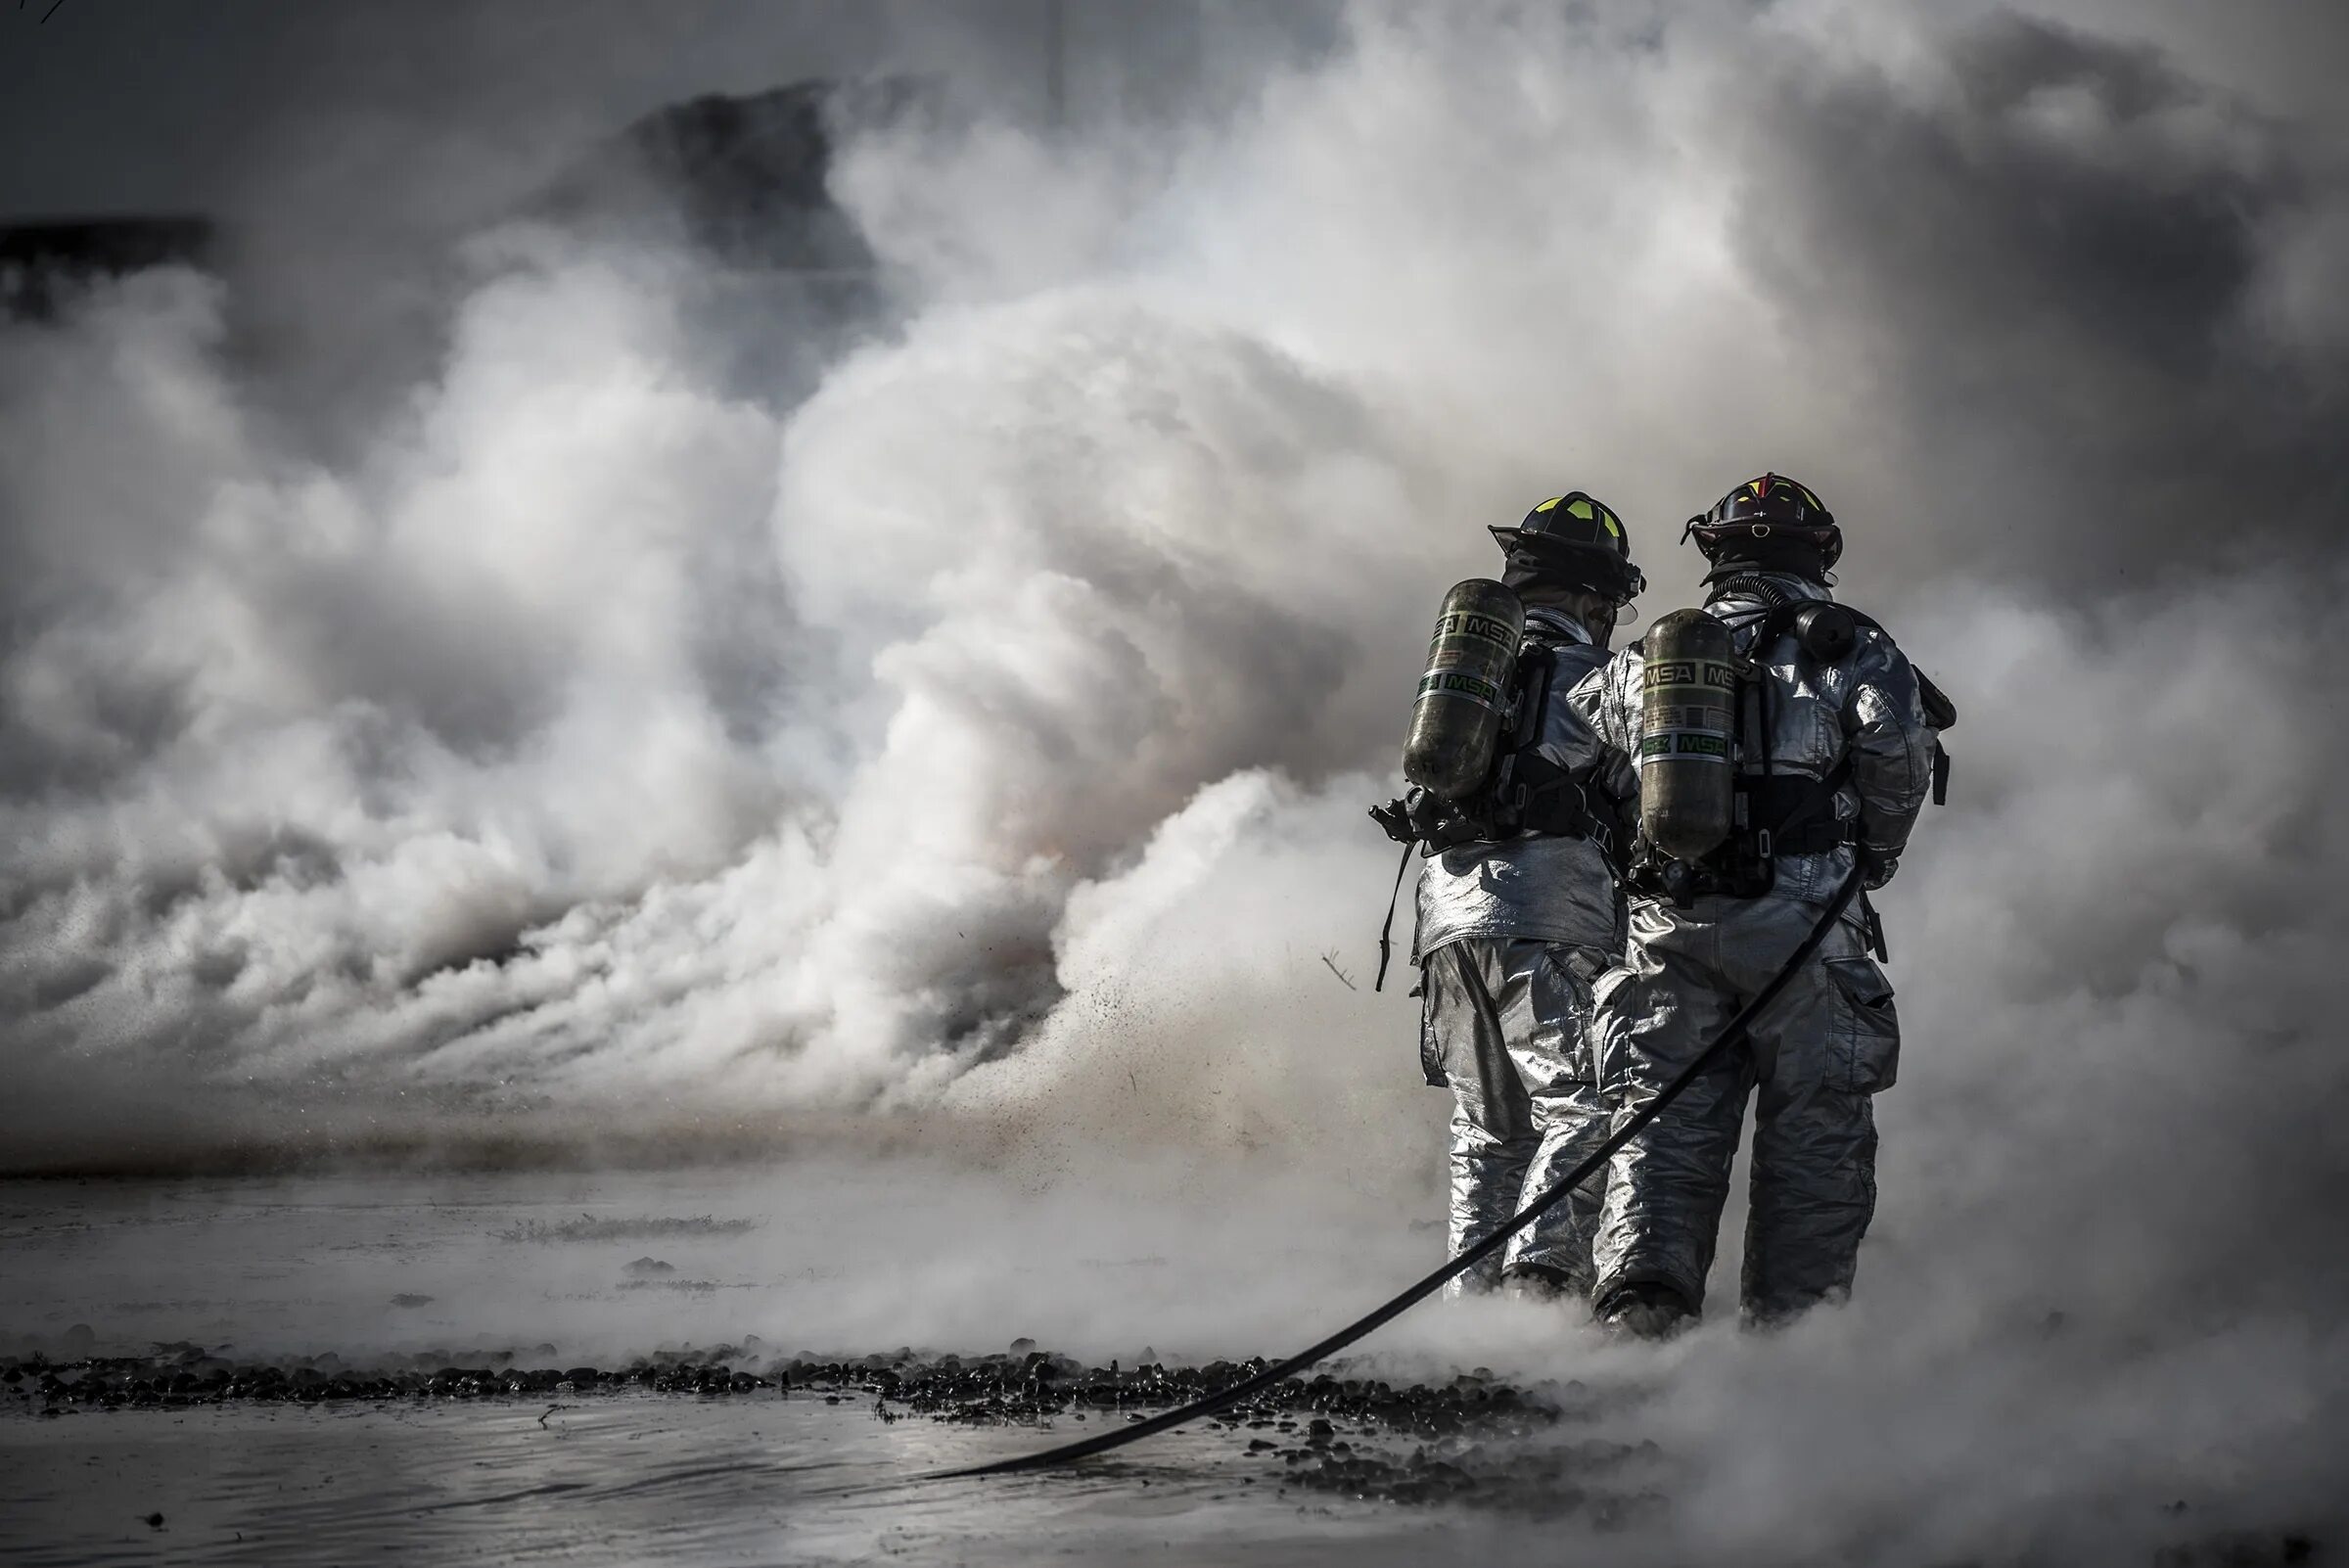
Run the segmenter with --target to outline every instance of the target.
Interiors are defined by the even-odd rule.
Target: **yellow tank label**
[[[1710,703],[1680,704],[1665,702],[1648,705],[1643,714],[1643,724],[1648,728],[1660,731],[1682,729],[1709,730],[1727,733],[1732,728],[1731,715],[1727,707]]]

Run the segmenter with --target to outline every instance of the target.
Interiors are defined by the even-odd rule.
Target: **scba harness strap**
[[[1769,608],[1732,621],[1731,624],[1755,626],[1754,649],[1764,649],[1790,632],[1808,656],[1831,664],[1848,655],[1857,645],[1858,629],[1864,626],[1889,638],[1881,623],[1865,614],[1826,600],[1792,600],[1764,579],[1735,578],[1735,586],[1768,598]],[[1958,724],[1958,711],[1953,701],[1924,670],[1911,665],[1925,716],[1935,731],[1932,761],[1931,800],[1935,806],[1946,805],[1953,763],[1938,735]]]
[[[1849,757],[1821,778],[1782,774],[1739,776],[1732,785],[1740,800],[1736,815],[1761,842],[1760,853],[1764,856],[1824,853],[1859,841],[1858,818],[1837,818],[1832,811],[1835,798],[1852,773]]]
[[[1390,960],[1392,922],[1414,849],[1429,857],[1468,845],[1504,843],[1528,833],[1591,840],[1615,860],[1620,836],[1614,815],[1594,810],[1582,784],[1539,743],[1556,669],[1556,649],[1540,639],[1528,638],[1521,646],[1513,679],[1514,691],[1506,726],[1519,744],[1502,755],[1488,785],[1467,800],[1452,802],[1418,788],[1368,812],[1392,840],[1405,846],[1379,942],[1380,959],[1373,992],[1381,991]]]
[[[1852,776],[1848,754],[1831,771],[1821,777],[1794,774],[1740,774],[1733,781],[1736,827],[1726,844],[1700,861],[1685,864],[1655,853],[1643,837],[1635,850],[1625,884],[1635,891],[1668,898],[1682,906],[1692,897],[1715,894],[1743,899],[1765,897],[1775,883],[1775,859],[1783,855],[1826,853],[1859,844],[1859,818],[1838,818],[1833,809],[1838,794]]]
[[[1530,636],[1520,647],[1503,732],[1515,743],[1498,758],[1490,779],[1474,796],[1451,802],[1416,790],[1401,803],[1412,837],[1435,853],[1466,844],[1503,842],[1525,833],[1611,840],[1614,830],[1613,818],[1592,809],[1583,788],[1564,764],[1543,748],[1541,738],[1557,669],[1556,648]],[[1385,825],[1393,814],[1392,805],[1386,813],[1374,811]],[[1389,836],[1403,837],[1391,826]]]
[[[1541,640],[1530,638],[1521,646],[1505,728],[1516,743],[1499,757],[1490,781],[1473,795],[1453,802],[1417,789],[1369,812],[1395,842],[1422,845],[1430,855],[1469,844],[1505,842],[1527,833],[1591,839],[1611,849],[1618,834],[1614,814],[1594,809],[1584,788],[1565,765],[1542,746],[1540,739],[1556,670],[1556,650]]]
[[[1694,895],[1715,894],[1746,899],[1766,896],[1774,885],[1777,857],[1822,853],[1861,846],[1860,817],[1839,817],[1834,809],[1839,793],[1851,782],[1854,759],[1848,749],[1824,776],[1772,771],[1772,759],[1764,755],[1759,772],[1740,772],[1732,778],[1734,827],[1728,841],[1699,861],[1685,864],[1655,853],[1644,838],[1635,846],[1629,885],[1638,892],[1665,897],[1683,906]],[[1744,591],[1764,600],[1763,608],[1724,618],[1730,626],[1750,633],[1748,659],[1762,660],[1781,637],[1792,636],[1803,657],[1821,665],[1839,664],[1858,648],[1863,627],[1890,637],[1875,619],[1828,600],[1794,599],[1766,578],[1730,577],[1719,584],[1723,591]],[[1931,797],[1935,805],[1945,804],[1951,761],[1938,734],[1957,722],[1956,707],[1922,670],[1912,668],[1924,715],[1933,728]],[[1756,694],[1762,710],[1756,721],[1766,748],[1770,737],[1768,675],[1763,675]],[[1863,896],[1872,945],[1883,956],[1881,930]],[[1745,734],[1746,703],[1738,702],[1739,734]]]
[[[1865,627],[1889,638],[1881,623],[1865,614],[1828,601],[1786,601],[1781,599],[1757,618],[1754,647],[1761,650],[1790,631],[1806,654],[1825,664],[1839,661],[1857,647],[1858,628]],[[1933,730],[1930,796],[1933,805],[1946,805],[1953,761],[1938,736],[1958,723],[1958,711],[1953,701],[1923,669],[1911,664],[1922,710]]]

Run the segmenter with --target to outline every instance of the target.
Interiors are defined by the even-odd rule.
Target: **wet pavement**
[[[907,1478],[1002,1452],[1010,1435],[924,1421],[882,1422],[867,1411],[798,1397],[712,1402],[623,1392],[581,1400],[234,1405],[0,1422],[0,1561],[19,1564],[269,1561],[286,1563],[506,1561],[754,1563],[892,1560],[995,1563],[1114,1558],[1215,1563],[1359,1562],[1364,1551],[1408,1561],[1452,1532],[1426,1510],[1328,1505],[1183,1437],[1134,1460],[1062,1477],[917,1484]]]
[[[473,1402],[546,1401],[539,1422],[619,1396],[653,1394],[848,1405],[886,1424],[911,1417],[995,1431],[1033,1429],[1035,1448],[1185,1404],[1261,1372],[1264,1360],[1191,1366],[1092,1366],[1033,1347],[984,1356],[874,1354],[849,1361],[764,1356],[756,1344],[661,1355],[621,1367],[537,1365],[510,1351],[462,1366],[436,1365],[437,1358],[389,1358],[354,1366],[335,1353],[281,1362],[235,1361],[194,1345],[161,1346],[149,1357],[0,1358],[0,1412],[52,1420],[84,1413],[177,1411],[244,1405],[372,1408],[381,1414]],[[1620,1518],[1636,1498],[1588,1490],[1590,1478],[1635,1469],[1655,1448],[1590,1439],[1568,1447],[1523,1441],[1596,1416],[1599,1405],[1578,1384],[1521,1390],[1479,1368],[1435,1384],[1344,1375],[1352,1364],[1340,1360],[1328,1370],[1286,1380],[1198,1422],[1194,1450],[1223,1459],[1211,1435],[1225,1434],[1236,1456],[1263,1460],[1278,1483],[1355,1499],[1408,1502],[1454,1501],[1545,1514],[1595,1505],[1603,1518]]]
[[[2316,1482],[2263,1493],[2264,1473],[2171,1462],[2159,1446],[2103,1469],[2099,1492],[2050,1491],[2023,1464],[2008,1479],[1968,1432],[2022,1451],[2077,1453],[2058,1425],[2087,1399],[2144,1377],[2142,1352],[2100,1380],[2080,1348],[2034,1328],[1913,1363],[1916,1346],[1844,1315],[1766,1338],[1714,1324],[1666,1348],[1613,1344],[1558,1310],[1505,1301],[1427,1304],[1341,1358],[1208,1419],[1064,1469],[946,1481],[938,1473],[1036,1453],[1225,1387],[1425,1269],[1438,1239],[1386,1202],[1313,1183],[1040,1182],[900,1158],[761,1171],[314,1176],[208,1182],[0,1181],[0,1564],[416,1562],[732,1563],[1151,1561],[1210,1565],[1557,1561],[2121,1562],[2190,1568],[2324,1562],[2340,1530]],[[2074,1397],[1998,1399],[1965,1426],[1945,1414],[2032,1357]],[[2142,1431],[2088,1411],[2083,1434]],[[1776,1505],[1794,1476],[1822,1503]],[[2003,1487],[1990,1493],[1944,1484],[1956,1472]]]
[[[1278,1349],[1301,1289],[1368,1294],[1372,1270],[1415,1263],[1428,1238],[1399,1225],[1393,1262],[1349,1246],[1298,1247],[1327,1226],[1265,1224],[1257,1255],[1219,1224],[1213,1250],[1191,1247],[1178,1213],[1140,1217],[1008,1198],[992,1230],[970,1226],[922,1171],[809,1170],[768,1186],[731,1176],[459,1177],[407,1183],[323,1178],[168,1186],[104,1182],[0,1183],[0,1563],[510,1560],[734,1562],[1143,1560],[1218,1563],[1425,1561],[1512,1528],[1500,1519],[1403,1504],[1474,1495],[1479,1454],[1575,1416],[1584,1395],[1418,1357],[1356,1359],[1187,1428],[1068,1470],[990,1480],[928,1481],[930,1473],[1026,1453],[1182,1401],[1261,1367],[1216,1348]],[[1006,1338],[972,1347],[973,1324],[1067,1329],[1080,1357]],[[1196,1350],[1101,1356],[1100,1346],[1172,1330]],[[1196,1276],[1206,1312],[1168,1282],[1177,1270]],[[885,1228],[844,1206],[900,1205]],[[950,1332],[953,1351],[903,1343]]]

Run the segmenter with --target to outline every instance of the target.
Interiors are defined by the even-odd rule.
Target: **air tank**
[[[1727,840],[1733,826],[1732,758],[1736,681],[1728,627],[1701,609],[1673,612],[1656,623],[1643,640],[1642,732],[1639,747],[1640,820],[1645,837],[1664,854],[1682,861],[1697,860]]]
[[[1404,775],[1411,783],[1451,802],[1463,800],[1485,785],[1493,768],[1500,727],[1509,699],[1509,686],[1525,626],[1525,609],[1514,591],[1497,580],[1474,578],[1456,583],[1445,597],[1411,716],[1404,754]]]

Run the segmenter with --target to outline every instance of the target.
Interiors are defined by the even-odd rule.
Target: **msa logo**
[[[1451,637],[1463,637],[1496,643],[1513,650],[1516,642],[1515,633],[1507,623],[1490,617],[1467,612],[1453,612],[1441,616],[1433,641],[1438,644]]]
[[[1425,675],[1419,684],[1418,696],[1445,695],[1463,697],[1487,707],[1497,707],[1501,692],[1497,684],[1474,675],[1453,671],[1434,671]]]
[[[1727,736],[1686,731],[1669,731],[1642,736],[1637,752],[1641,762],[1681,760],[1727,762],[1731,746]]]
[[[1734,670],[1729,665],[1709,661],[1675,660],[1649,663],[1643,668],[1643,686],[1648,688],[1678,686],[1704,686],[1727,689],[1734,683]]]

